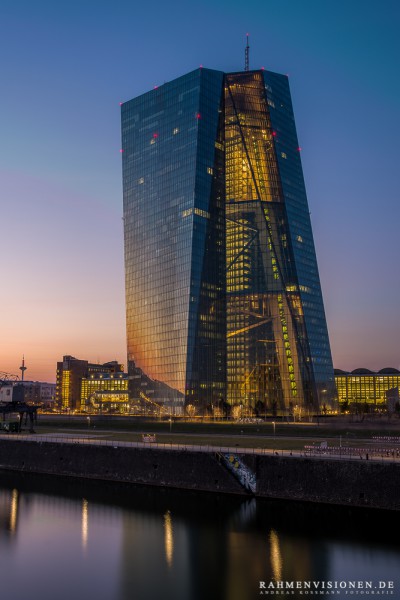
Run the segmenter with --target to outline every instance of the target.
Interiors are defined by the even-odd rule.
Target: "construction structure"
[[[27,425],[29,419],[29,428],[30,432],[34,431],[34,424],[37,420],[37,411],[40,407],[40,405],[29,403],[22,400],[16,400],[13,394],[13,387],[19,383],[19,376],[4,372],[0,372],[0,431],[15,432],[20,432],[25,418],[25,425]],[[22,370],[22,377],[24,372]]]

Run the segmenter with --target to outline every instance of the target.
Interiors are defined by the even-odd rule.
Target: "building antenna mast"
[[[24,355],[23,354],[22,364],[19,368],[21,371],[21,380],[23,383],[24,379],[24,373],[27,369],[27,367],[25,365]]]
[[[250,50],[249,41],[249,33],[247,33],[246,36],[245,58],[245,71],[249,71],[249,48]]]

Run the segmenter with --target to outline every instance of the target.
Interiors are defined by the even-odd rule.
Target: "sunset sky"
[[[26,379],[55,381],[56,362],[66,353],[95,362],[117,359],[126,364],[120,133],[120,103],[202,65],[227,72],[243,69],[246,31],[250,33],[250,66],[289,74],[332,349],[334,365],[347,371],[360,366],[377,369],[389,366],[400,368],[399,184],[400,96],[399,59],[400,3],[396,0],[301,0],[206,0],[195,3],[185,0],[142,2],[119,0],[1,0],[0,11],[1,90],[0,95],[0,234],[1,280],[0,370],[17,374],[24,353],[27,366]]]

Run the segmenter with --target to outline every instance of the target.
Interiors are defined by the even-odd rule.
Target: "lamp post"
[[[326,401],[326,397],[327,389],[322,389],[322,411],[325,416],[326,416],[327,410]]]

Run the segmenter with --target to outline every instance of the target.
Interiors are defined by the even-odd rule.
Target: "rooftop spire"
[[[249,71],[249,48],[250,50],[249,41],[249,33],[247,33],[246,36],[245,58],[245,71]]]

